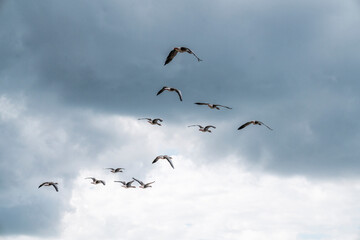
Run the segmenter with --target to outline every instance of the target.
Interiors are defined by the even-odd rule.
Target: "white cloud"
[[[156,181],[151,189],[124,189],[112,181],[110,175],[106,186],[92,186],[82,178],[91,172],[82,171],[77,179],[72,193],[71,204],[75,210],[66,214],[63,220],[63,233],[60,239],[111,239],[120,237],[122,239],[222,239],[282,239],[286,240],[297,239],[354,239],[358,233],[358,212],[360,208],[360,181],[317,181],[299,177],[284,178],[262,173],[251,172],[228,159],[218,163],[204,164],[197,164],[192,160],[180,155],[174,156],[177,168],[173,170],[166,164],[158,166],[150,166],[151,170],[146,175],[144,181]],[[103,174],[98,170],[97,175]]]

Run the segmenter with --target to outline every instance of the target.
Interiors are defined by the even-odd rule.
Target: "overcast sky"
[[[289,240],[360,240],[360,107],[360,2],[356,0],[294,0],[227,0],[223,1],[113,0],[12,1],[0,0],[0,159],[0,239],[11,240],[58,239],[189,239],[204,240],[233,239],[261,240],[266,239]],[[113,180],[131,181],[132,177],[148,182],[155,181],[151,189],[125,189]],[[172,48],[181,46],[189,47],[204,61],[198,62],[194,56],[186,53],[179,54],[165,67],[164,61]],[[249,120],[260,120],[275,130],[251,125],[240,131],[238,127]],[[183,95],[183,102],[172,92],[157,93],[163,86],[178,87]],[[173,156],[174,169],[164,160],[151,164],[154,158],[162,153]],[[217,110],[193,104],[203,102],[222,104],[233,108]],[[217,126],[210,134],[186,126],[195,124]],[[162,126],[154,126],[137,118],[163,118]],[[50,187],[37,188],[44,181],[59,182],[59,193]],[[95,177],[106,181],[106,186],[92,185],[85,177]],[[111,174],[106,167],[124,167],[124,173]]]

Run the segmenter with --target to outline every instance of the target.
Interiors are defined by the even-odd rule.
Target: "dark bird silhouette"
[[[174,166],[171,160],[173,158],[167,155],[160,155],[158,156],[153,160],[152,164],[156,163],[159,159],[166,159],[174,170]]]
[[[109,170],[113,173],[124,172],[122,171],[126,169],[123,168],[105,168],[107,169],[111,169]]]
[[[58,193],[58,188],[59,187],[55,186],[59,184],[55,182],[45,182],[41,184],[38,188],[39,188],[43,186],[53,186]]]
[[[270,130],[274,130],[272,129],[268,126],[262,122],[260,121],[255,120],[247,122],[239,127],[238,130],[240,130],[246,127],[251,124],[256,125],[263,125],[269,129]]]
[[[198,126],[199,127],[199,131],[206,132],[210,132],[211,134],[211,130],[208,129],[211,128],[217,129],[215,128],[217,127],[210,125],[203,127],[200,125],[191,125],[187,127],[191,127]]]
[[[135,181],[133,180],[129,182],[121,181],[113,181],[115,182],[119,182],[123,184],[122,187],[127,188],[135,188],[137,187],[130,185]]]
[[[132,179],[136,181],[140,184],[139,188],[144,188],[144,189],[149,187],[153,187],[150,185],[155,182],[155,181],[144,184],[143,182],[138,180],[134,178]]]
[[[105,185],[105,181],[101,180],[97,180],[97,179],[92,177],[88,177],[84,179],[92,179],[91,185],[92,184],[96,184],[94,185],[99,184],[100,184],[100,183],[104,185]]]
[[[153,125],[157,125],[162,126],[159,122],[159,121],[162,122],[163,122],[163,120],[159,118],[152,119],[150,118],[140,118],[137,120],[142,120],[146,119],[149,123]]]
[[[175,47],[169,54],[167,57],[167,58],[164,64],[165,65],[171,62],[173,58],[177,55],[178,51],[180,53],[186,52],[190,54],[192,54],[196,57],[199,62],[202,61],[198,56],[197,58],[197,55],[188,48],[184,47]]]
[[[209,108],[214,109],[220,110],[219,106],[220,107],[223,107],[228,109],[232,109],[232,108],[222,105],[217,104],[203,103],[197,102],[194,104],[201,105],[207,105]]]
[[[165,91],[166,90],[171,92],[175,91],[178,95],[180,99],[181,102],[182,100],[182,96],[181,91],[175,88],[165,86],[156,94],[158,95]]]

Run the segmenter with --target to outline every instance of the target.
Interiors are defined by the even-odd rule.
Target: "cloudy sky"
[[[360,2],[356,0],[294,0],[185,1],[153,0],[48,0],[44,1],[0,0],[0,239],[6,240],[137,239],[252,240],[360,240],[360,93]],[[170,64],[163,66],[167,54],[176,46],[189,46],[203,61],[199,62],[189,53],[178,54]],[[131,181],[132,177],[148,182],[155,181],[151,189],[125,189],[113,180]],[[250,120],[261,120],[275,130],[271,131],[262,126],[250,126],[238,132],[237,127]],[[180,102],[176,94],[168,92],[155,96],[163,86],[177,87],[182,91],[184,101]],[[196,101],[222,104],[234,108],[217,110],[194,104]],[[166,161],[150,164],[160,153],[173,156],[174,170]],[[194,124],[217,126],[211,133],[203,133],[187,126]],[[161,128],[137,119],[144,117],[164,119]],[[59,193],[50,187],[37,188],[44,181],[59,182]],[[95,177],[106,181],[106,186],[92,185],[85,177]],[[124,167],[124,173],[111,174],[106,167]]]

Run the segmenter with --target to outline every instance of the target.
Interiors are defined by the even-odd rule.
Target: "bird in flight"
[[[92,179],[91,185],[92,184],[96,184],[94,185],[99,184],[100,184],[100,183],[104,185],[105,185],[105,181],[101,180],[97,180],[97,179],[92,177],[88,177],[84,179]]]
[[[126,169],[123,168],[105,168],[107,169],[111,169],[109,170],[113,173],[124,172],[122,171]]]
[[[172,60],[177,54],[179,52],[181,53],[186,52],[190,54],[192,54],[196,57],[199,62],[202,61],[198,56],[197,58],[197,55],[188,48],[184,47],[176,47],[171,51],[170,51],[169,55],[168,55],[166,60],[164,64],[165,65],[171,62]]]
[[[119,182],[123,184],[122,187],[127,188],[135,188],[137,187],[130,185],[135,181],[133,180],[129,182],[121,181],[113,181],[115,182]]]
[[[163,122],[163,120],[159,118],[152,119],[150,118],[140,118],[137,120],[142,120],[146,119],[149,123],[153,125],[157,125],[161,126],[161,123],[160,125],[159,121],[162,122]]]
[[[238,130],[240,130],[246,127],[251,124],[256,125],[262,125],[266,126],[269,130],[274,130],[272,129],[268,126],[262,122],[260,121],[255,120],[247,122],[239,127]]]
[[[144,184],[143,182],[138,180],[134,178],[132,179],[136,181],[140,184],[139,188],[144,188],[144,189],[149,187],[153,187],[150,185],[155,182],[155,181]]]
[[[208,129],[210,128],[214,128],[214,129],[217,127],[210,125],[203,127],[200,125],[191,125],[187,127],[191,127],[198,126],[199,127],[199,131],[206,132],[210,132],[211,134],[211,130]]]
[[[194,104],[201,105],[207,105],[209,108],[214,109],[220,110],[219,106],[220,107],[223,107],[228,109],[232,109],[232,108],[222,105],[217,104],[203,103],[197,102]]]
[[[156,163],[159,159],[166,159],[174,170],[174,167],[172,162],[171,159],[173,158],[167,155],[160,155],[158,156],[153,160],[152,164]]]
[[[181,102],[182,100],[182,96],[181,91],[175,88],[165,86],[156,94],[158,95],[165,91],[166,90],[171,92],[175,91],[178,95],[180,99]]]
[[[58,193],[58,188],[59,187],[55,186],[59,184],[55,182],[45,182],[41,184],[38,188],[39,188],[43,186],[53,186]]]

